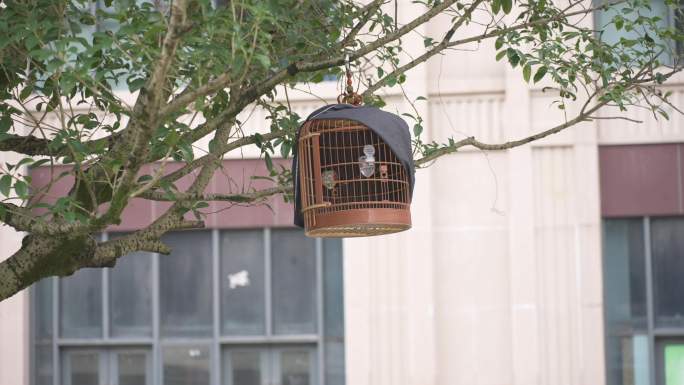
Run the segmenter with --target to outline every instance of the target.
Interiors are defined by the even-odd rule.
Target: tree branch
[[[446,49],[465,44],[484,40],[500,36],[509,32],[545,24],[565,18],[590,13],[603,8],[604,6],[592,7],[568,13],[560,13],[552,17],[544,18],[500,29],[487,33],[462,39],[451,41],[452,36],[465,20],[465,15],[446,33],[444,39],[438,44],[418,57],[392,71],[366,89],[360,96],[366,98],[372,95],[376,91],[386,85],[392,79],[394,79]],[[471,8],[467,11],[472,12],[475,8]],[[617,3],[621,3],[627,0],[622,0]]]
[[[355,38],[360,31],[367,23],[372,15],[382,4],[384,0],[375,0],[365,6],[361,11],[361,16],[359,20],[340,43],[339,46],[344,48],[350,44]]]
[[[263,200],[271,196],[279,194],[290,194],[293,192],[291,184],[286,186],[279,186],[251,192],[247,193],[231,194],[199,194],[177,193],[172,196],[160,191],[149,191],[141,195],[142,198],[159,201],[218,201],[238,203],[251,203]]]
[[[540,132],[518,140],[505,142],[500,144],[489,144],[478,141],[473,137],[469,137],[462,140],[458,141],[451,145],[443,147],[431,152],[427,155],[414,161],[415,165],[419,167],[440,157],[455,152],[460,148],[466,146],[472,146],[479,149],[492,151],[495,150],[504,150],[514,148],[546,137],[560,132],[569,127],[586,120],[593,113],[608,103],[608,100],[599,102],[588,110],[584,111],[573,119],[544,131]]]

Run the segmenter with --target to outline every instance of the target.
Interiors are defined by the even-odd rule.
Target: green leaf
[[[498,14],[501,8],[501,0],[493,0],[492,3],[492,10],[493,14]]]
[[[273,172],[274,169],[272,160],[269,154],[267,153],[264,154],[265,158],[265,161],[267,168],[270,171],[268,172]]]
[[[543,66],[539,68],[535,74],[533,79],[534,83],[536,83],[540,81],[545,75],[547,72],[547,67],[545,66]]]
[[[137,78],[135,79],[128,79],[127,84],[128,82],[128,87],[130,92],[134,92],[138,90],[144,86],[146,81],[144,78]]]
[[[15,182],[14,187],[16,194],[20,197],[26,197],[28,194],[28,185],[23,181],[20,180]]]
[[[500,61],[506,54],[506,50],[501,50],[503,51],[498,52],[496,56],[496,61]]]
[[[520,56],[518,55],[517,51],[511,48],[506,49],[506,54],[508,58],[508,60],[511,65],[511,66],[515,68],[518,64],[520,60]]]
[[[31,158],[24,158],[19,162],[18,162],[16,166],[17,168],[22,166],[26,164],[32,163],[35,161]]]
[[[6,174],[1,177],[0,178],[0,193],[5,196],[8,197],[10,193],[10,190],[12,181],[12,177]]]
[[[0,132],[6,133],[5,132],[9,131],[12,125],[12,120],[10,115],[5,115],[1,117],[0,118]]]
[[[19,96],[20,100],[23,101],[30,96],[33,91],[33,86],[30,85],[22,89]]]
[[[525,81],[525,82],[529,82],[531,74],[531,66],[528,64],[526,64],[523,68],[523,77]]]
[[[270,68],[271,64],[270,58],[267,56],[263,54],[257,54],[256,53],[255,58],[264,68]]]
[[[511,12],[512,8],[513,0],[501,0],[501,4],[503,11],[505,14],[509,14]]]
[[[281,155],[283,158],[287,158],[289,155],[291,148],[291,142],[283,142],[280,148],[281,150]]]

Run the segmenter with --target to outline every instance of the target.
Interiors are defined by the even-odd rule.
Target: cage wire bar
[[[402,231],[411,227],[410,208],[410,189],[409,176],[404,166],[380,136],[364,125],[352,120],[340,119],[311,119],[302,126],[299,140],[300,176],[302,209],[306,234],[313,237],[347,237],[381,235]],[[368,176],[362,173],[364,149],[373,146],[374,159],[365,166],[371,165],[373,171]]]

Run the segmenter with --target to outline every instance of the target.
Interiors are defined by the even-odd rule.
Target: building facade
[[[413,229],[396,235],[336,242],[304,241],[300,231],[289,229],[290,208],[278,201],[273,213],[263,208],[234,208],[209,220],[207,231],[172,236],[178,251],[170,257],[147,255],[128,257],[114,270],[80,272],[63,280],[51,279],[0,303],[0,384],[92,384],[206,384],[501,385],[675,385],[684,383],[683,281],[684,233],[684,118],[673,111],[670,121],[655,120],[646,112],[634,109],[625,115],[644,123],[605,119],[581,123],[559,134],[509,151],[483,152],[466,148],[417,172],[412,208]],[[390,111],[409,111],[402,90],[411,100],[426,95],[429,101],[415,104],[425,119],[425,140],[470,137],[494,143],[520,138],[565,121],[565,114],[550,104],[556,96],[542,91],[545,84],[527,85],[519,70],[494,60],[494,43],[486,41],[434,59],[414,69],[402,87],[385,90]],[[291,92],[292,107],[304,115],[323,103],[306,92]],[[2,228],[0,258],[7,256],[20,244],[21,235]],[[675,77],[667,84],[676,106],[684,107],[684,76]],[[311,92],[331,102],[340,92],[335,81],[314,86]],[[422,26],[418,32],[437,37],[449,27],[445,17]],[[245,124],[249,131],[267,130],[263,113],[257,110]],[[398,14],[402,22],[410,20],[420,6],[401,0]],[[421,53],[424,39],[416,34],[403,42],[405,51]],[[139,227],[145,219],[133,214],[128,222],[103,237]],[[158,208],[141,204],[130,209],[151,218]],[[238,170],[260,162],[225,160]],[[277,266],[276,253],[288,254],[293,263]],[[187,295],[175,285],[190,282],[198,288]],[[478,27],[472,25],[459,32],[466,36]],[[241,157],[253,158],[259,153],[246,151]],[[243,299],[231,293],[249,290]],[[301,277],[293,282],[282,275]],[[569,105],[568,116],[578,111]]]

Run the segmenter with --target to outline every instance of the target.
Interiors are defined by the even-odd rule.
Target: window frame
[[[664,363],[661,350],[668,341],[684,341],[684,326],[678,327],[660,327],[656,325],[655,305],[654,276],[653,248],[651,223],[653,219],[672,217],[678,217],[684,220],[684,216],[645,216],[641,217],[602,217],[602,222],[609,220],[618,220],[641,219],[641,227],[643,236],[645,284],[646,316],[646,327],[643,331],[618,334],[623,337],[633,337],[641,334],[647,338],[648,353],[649,385],[664,385]],[[610,333],[610,329],[607,323],[608,304],[604,303],[603,307],[604,325],[604,343],[608,346],[608,339],[619,335]],[[605,349],[606,366],[610,365],[609,351]],[[606,268],[604,263],[606,256],[602,250],[602,270]],[[606,369],[606,382],[610,385],[610,372]],[[602,271],[604,289],[606,273]],[[605,239],[602,234],[602,241],[605,245]],[[604,291],[603,298],[605,302],[606,293]]]
[[[111,334],[110,299],[111,295],[110,280],[110,268],[103,268],[100,272],[102,281],[102,337],[63,338],[60,329],[60,278],[54,277],[48,278],[51,289],[51,337],[37,340],[35,334],[36,314],[35,316],[36,286],[30,289],[30,360],[31,374],[29,383],[33,385],[37,384],[36,367],[36,347],[42,340],[46,346],[51,344],[52,378],[52,385],[60,385],[62,378],[62,360],[67,356],[64,352],[74,349],[89,349],[101,351],[114,351],[118,349],[149,350],[151,369],[151,385],[163,385],[163,349],[170,346],[197,345],[207,346],[209,350],[210,384],[219,385],[223,383],[224,372],[223,363],[223,351],[235,347],[251,347],[258,349],[276,350],[293,346],[308,346],[314,350],[317,370],[313,373],[316,385],[326,385],[326,341],[325,313],[324,258],[324,240],[319,238],[314,239],[315,264],[315,333],[280,335],[274,333],[273,327],[271,273],[271,233],[282,228],[268,228],[246,229],[235,229],[263,231],[265,269],[266,295],[265,334],[256,336],[230,336],[222,334],[221,305],[221,233],[232,229],[197,230],[210,232],[211,252],[211,286],[212,316],[211,335],[204,337],[165,337],[161,335],[160,258],[165,257],[155,253],[150,253],[151,263],[151,324],[152,334],[148,337],[116,337]],[[104,242],[108,239],[109,234],[104,233],[101,238]]]

